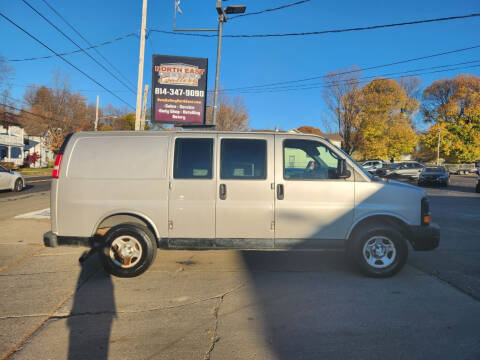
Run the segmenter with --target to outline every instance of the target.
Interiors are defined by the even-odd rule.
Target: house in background
[[[0,113],[0,162],[7,162],[12,163],[16,166],[20,166],[23,165],[24,157],[24,131],[19,120],[18,116],[12,113],[4,111]]]
[[[50,162],[54,161],[55,155],[52,150],[51,151],[47,145],[47,140],[49,132],[50,131],[47,125],[30,120],[28,121],[23,121],[23,125],[25,133],[24,136],[24,143],[25,159],[30,155],[37,153],[39,159],[34,163],[30,164],[30,167],[38,168],[43,167],[47,167]]]

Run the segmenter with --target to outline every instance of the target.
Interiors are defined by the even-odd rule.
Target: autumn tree
[[[310,126],[302,126],[297,129],[297,130],[302,133],[319,135],[323,135],[322,131],[320,129]]]
[[[361,71],[354,66],[353,68],[331,72],[324,76],[325,89],[323,92],[323,98],[337,125],[339,134],[342,138],[342,149],[349,154],[355,151],[358,145],[358,129],[360,124],[361,102],[361,98],[362,94],[360,84]]]
[[[359,124],[359,152],[366,158],[396,158],[403,154],[413,152],[418,142],[418,138],[413,128],[413,115],[418,108],[419,104],[414,98],[408,96],[404,88],[396,81],[392,79],[382,79],[374,79],[363,87],[362,92],[361,111]]]
[[[216,119],[216,130],[241,131],[245,131],[249,129],[249,116],[243,98],[239,97],[232,98],[221,92],[219,95],[217,118]],[[208,105],[206,115],[206,124],[212,124],[213,120],[213,107]]]
[[[461,74],[452,79],[443,79],[436,81],[424,90],[422,111],[425,122],[433,124],[422,138],[422,143],[432,151],[436,151],[438,144],[440,144],[440,154],[449,162],[471,162],[480,158],[480,76]]]
[[[26,129],[27,133],[47,133],[47,146],[56,153],[60,147],[64,138],[68,133],[83,130],[93,130],[95,115],[95,105],[86,103],[87,99],[80,94],[72,92],[67,78],[58,72],[54,76],[54,85],[51,89],[44,86],[37,87],[32,85],[27,88],[24,97],[26,105],[20,113],[23,127]]]

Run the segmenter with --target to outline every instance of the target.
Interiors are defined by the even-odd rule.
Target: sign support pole
[[[94,126],[94,130],[97,131],[98,127],[98,123],[99,107],[99,97],[97,94],[96,101],[96,114]]]
[[[137,95],[136,108],[135,127],[135,131],[140,130],[141,112],[142,91],[143,79],[144,61],[145,43],[146,21],[147,7],[147,0],[143,0],[142,13],[142,19],[140,39],[139,63],[138,72]]]
[[[147,99],[149,87],[148,84],[146,84],[144,90],[143,101],[141,118],[140,125],[140,129],[138,130],[145,130],[146,121],[145,123],[146,115]]]
[[[215,80],[214,100],[213,111],[213,116],[212,125],[216,125],[217,111],[218,97],[219,77],[221,57],[222,38],[223,24],[223,23],[225,19],[223,14],[219,14],[218,34],[217,51],[216,73]]]

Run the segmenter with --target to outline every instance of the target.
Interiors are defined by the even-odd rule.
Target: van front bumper
[[[411,234],[411,243],[414,249],[418,251],[426,251],[435,249],[439,246],[440,238],[440,229],[439,224],[431,223],[427,226],[410,226]]]
[[[86,237],[72,237],[58,236],[51,231],[45,233],[43,237],[44,245],[47,247],[70,246],[81,246],[92,247],[93,243],[93,239]]]

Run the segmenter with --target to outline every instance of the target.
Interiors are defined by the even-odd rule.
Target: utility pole
[[[149,86],[146,83],[144,90],[143,101],[141,118],[140,125],[140,130],[145,130],[145,126],[146,122],[145,123],[146,115],[147,99]]]
[[[98,125],[99,106],[99,95],[97,95],[96,100],[96,115],[95,119],[94,130],[97,131]]]
[[[146,24],[147,6],[147,0],[143,0],[142,13],[142,21],[140,39],[139,63],[138,72],[137,95],[136,107],[135,130],[136,131],[140,130],[141,112],[141,104],[142,98],[141,94],[143,82],[144,59],[145,41]]]
[[[438,136],[437,151],[437,159],[436,164],[438,167],[439,163],[440,146],[441,136],[441,128],[439,124]]]
[[[218,20],[217,51],[216,70],[215,83],[214,96],[213,113],[213,117],[212,124],[216,126],[217,111],[218,97],[219,77],[221,57],[222,36],[223,30],[223,24],[226,20],[226,16],[223,8],[222,7],[221,0],[217,0],[216,7],[218,14]]]

